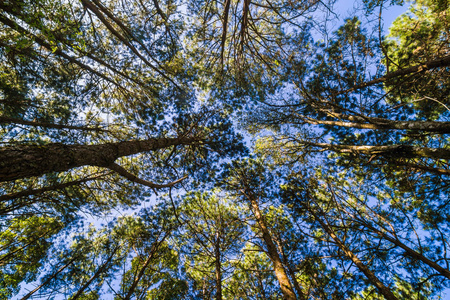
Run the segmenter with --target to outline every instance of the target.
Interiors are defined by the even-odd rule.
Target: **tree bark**
[[[115,254],[119,248],[117,246],[109,256],[105,263],[103,263],[91,277],[77,292],[74,296],[70,298],[70,300],[74,300],[78,299],[89,286],[89,285],[103,273],[112,260]]]
[[[67,171],[73,168],[84,166],[94,166],[107,167],[113,164],[116,159],[122,157],[144,152],[153,151],[176,145],[189,145],[201,141],[195,138],[180,137],[182,138],[155,138],[144,140],[135,140],[122,142],[101,144],[97,145],[82,145],[76,144],[68,145],[57,143],[53,143],[45,145],[24,145],[12,146],[0,148],[0,182],[8,181],[42,175],[53,172],[60,172]]]
[[[276,248],[276,246],[272,239],[270,232],[266,225],[263,215],[261,214],[257,200],[253,196],[249,195],[243,191],[244,194],[250,202],[252,210],[254,214],[257,221],[259,227],[262,233],[263,239],[267,247],[269,257],[272,262],[274,269],[276,277],[280,285],[281,290],[285,300],[296,300],[297,298],[291,283],[282,263],[282,262]]]
[[[281,243],[277,237],[273,237],[283,258],[284,264],[292,280],[293,285],[295,290],[296,290],[297,294],[301,300],[307,299],[307,298],[304,294],[296,278],[294,270],[291,268],[290,263]]]
[[[337,95],[343,94],[364,88],[375,84],[382,83],[394,78],[401,76],[417,73],[423,72],[431,69],[450,66],[450,56],[447,56],[432,60],[425,63],[410,67],[401,69],[387,74],[383,76],[364,83],[348,89],[338,92]]]
[[[387,300],[398,300],[398,299],[387,286],[385,286],[367,266],[346,246],[333,231],[323,220],[322,221],[312,209],[308,209],[314,217],[316,221],[318,221],[327,234],[334,240],[336,244],[344,253],[358,268],[369,280]]]
[[[215,264],[216,294],[216,300],[222,300],[222,280],[221,265],[221,261],[220,240],[220,233],[218,232],[216,233],[215,248]]]
[[[450,149],[440,148],[434,148],[420,147],[405,145],[384,145],[380,146],[360,145],[345,145],[321,143],[303,142],[303,144],[321,148],[323,149],[341,153],[360,153],[370,155],[377,155],[394,158],[429,158],[437,160],[440,159],[450,159]]]
[[[413,258],[421,261],[437,271],[443,276],[450,279],[450,271],[442,267],[435,262],[429,259],[418,252],[414,250],[407,246],[397,239],[388,235],[382,231],[377,229],[370,225],[365,222],[362,223],[370,230],[371,230],[378,235],[383,238],[397,246],[403,249],[407,255]]]
[[[440,133],[443,134],[450,133],[450,122],[422,121],[405,121],[391,120],[382,118],[353,116],[335,113],[328,113],[330,116],[351,121],[352,122],[325,120],[320,120],[301,115],[297,115],[297,117],[309,124],[337,126],[341,127],[376,130],[403,130],[420,131]]]

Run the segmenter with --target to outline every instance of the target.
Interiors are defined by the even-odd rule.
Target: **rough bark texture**
[[[13,180],[35,176],[40,176],[52,172],[60,172],[83,166],[96,166],[107,167],[113,163],[118,158],[144,152],[152,151],[176,145],[182,145],[193,144],[197,140],[194,138],[153,138],[155,139],[129,141],[96,145],[81,145],[77,144],[69,145],[55,143],[44,145],[22,145],[0,148],[0,182]]]
[[[267,247],[269,257],[273,264],[274,269],[276,277],[280,285],[281,290],[285,299],[290,300],[296,300],[297,298],[290,281],[288,276],[285,270],[279,255],[277,251],[276,246],[272,239],[270,232],[265,223],[265,221],[260,211],[257,201],[254,197],[248,197],[251,203],[251,206],[259,227],[260,227],[263,237],[263,239]]]

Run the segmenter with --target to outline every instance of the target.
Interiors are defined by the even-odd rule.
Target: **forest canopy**
[[[302,299],[442,299],[450,294],[450,23],[450,3],[444,0],[390,1],[362,1],[306,0],[296,1],[274,0],[2,0],[0,10],[0,299],[167,299]],[[404,12],[392,18],[395,11]]]

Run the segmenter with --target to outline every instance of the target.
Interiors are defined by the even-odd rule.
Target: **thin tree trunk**
[[[449,279],[450,279],[450,272],[449,270],[442,267],[433,261],[424,256],[423,255],[407,246],[397,239],[392,237],[370,225],[369,225],[364,222],[364,226],[365,226],[370,230],[371,230],[381,237],[382,237],[388,241],[401,248],[411,257],[415,259],[419,260],[423,262],[440,273],[443,276]]]
[[[286,254],[285,253],[281,243],[278,238],[274,237],[274,239],[283,258],[283,261],[285,266],[288,271],[293,283],[293,285],[297,293],[297,294],[301,300],[307,299],[307,298],[304,294],[296,278],[294,270],[291,267],[288,259]]]
[[[31,196],[34,195],[38,195],[44,193],[48,191],[53,191],[62,189],[83,183],[98,179],[103,177],[107,174],[103,174],[99,175],[78,180],[62,183],[57,184],[37,189],[29,189],[18,192],[17,193],[7,194],[0,196],[0,202],[18,198]]]
[[[216,300],[222,300],[222,283],[221,262],[220,241],[220,233],[218,232],[216,233],[215,248],[215,264],[216,294]]]
[[[314,217],[320,224],[327,234],[334,240],[336,244],[345,254],[358,268],[369,280],[387,300],[398,300],[397,298],[388,287],[384,285],[368,267],[347,247],[337,236],[333,231],[321,218],[317,216],[313,209],[308,209]]]
[[[67,171],[73,168],[84,166],[94,166],[107,167],[113,164],[115,160],[121,157],[165,148],[176,145],[185,145],[192,144],[199,141],[199,139],[193,138],[182,137],[180,138],[155,138],[144,140],[136,140],[121,142],[96,145],[82,145],[76,144],[68,145],[57,143],[53,143],[45,145],[20,145],[0,148],[0,182],[25,178],[35,176],[40,176],[52,172],[58,172]]]
[[[341,121],[323,120],[314,119],[309,117],[295,114],[298,118],[307,123],[317,125],[326,125],[360,129],[383,130],[403,130],[420,131],[440,133],[443,134],[450,133],[450,122],[422,121],[404,121],[392,120],[381,118],[368,117],[350,116],[342,114],[332,113],[328,113],[333,117],[345,119],[352,122]]]
[[[387,75],[372,80],[356,86],[352,88],[338,92],[337,95],[343,94],[364,88],[375,84],[382,83],[394,78],[401,76],[417,73],[423,72],[431,69],[450,66],[450,56],[446,56],[441,58],[436,59],[414,66],[406,68],[400,69],[396,71],[386,74]]]
[[[83,293],[90,285],[90,284],[102,274],[108,266],[113,258],[115,254],[119,248],[117,246],[112,253],[111,253],[106,262],[103,263],[92,276],[77,292],[72,298],[69,299],[74,300],[75,300],[79,298]]]
[[[60,273],[74,262],[74,261],[79,258],[75,256],[67,263],[63,266],[58,269],[53,275],[46,280],[40,285],[31,291],[22,298],[21,299],[21,300],[25,300],[29,298],[35,293],[50,282],[52,280],[57,277],[58,274]]]
[[[162,238],[160,241],[155,241],[152,245],[150,251],[150,253],[143,265],[138,274],[135,278],[127,294],[124,298],[124,300],[130,300],[140,280],[145,273],[145,271],[154,257],[155,254],[161,244],[162,243],[163,243],[166,238],[168,233],[166,233]]]
[[[360,153],[368,155],[378,155],[386,157],[399,158],[429,158],[438,160],[439,159],[450,159],[450,149],[440,148],[434,148],[418,147],[406,145],[384,145],[380,146],[358,145],[345,145],[322,143],[302,142],[303,144],[324,149],[327,150],[342,153]]]
[[[85,131],[89,131],[104,132],[108,131],[108,130],[97,127],[82,126],[70,125],[56,124],[34,121],[30,121],[14,118],[4,116],[0,116],[0,124],[16,124],[27,125],[37,127],[49,128],[60,129],[71,129]]]

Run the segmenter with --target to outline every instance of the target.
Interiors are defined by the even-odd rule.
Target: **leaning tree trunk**
[[[317,215],[314,211],[314,209],[308,209],[314,217],[316,221],[318,221],[327,234],[334,240],[336,244],[344,253],[357,267],[366,277],[378,290],[387,300],[398,300],[398,299],[387,286],[385,286],[367,266],[351,251],[325,222],[319,217]]]
[[[118,158],[144,152],[153,151],[176,145],[189,145],[201,141],[197,138],[182,137],[180,138],[155,138],[144,140],[137,140],[113,143],[108,143],[96,145],[83,145],[75,144],[69,145],[57,143],[53,143],[45,145],[20,145],[0,148],[0,182],[9,181],[24,178],[42,175],[53,172],[60,172],[67,171],[73,168],[84,166],[94,166],[107,167],[113,165],[114,161]]]
[[[282,262],[276,248],[276,246],[272,239],[270,232],[266,225],[263,215],[261,213],[257,200],[252,196],[244,193],[249,201],[250,201],[251,207],[257,221],[259,227],[262,233],[263,239],[268,251],[268,255],[273,265],[276,277],[280,285],[281,290],[285,299],[288,300],[296,300],[297,298],[291,283],[282,263]]]

